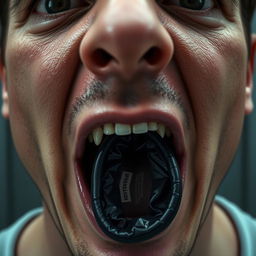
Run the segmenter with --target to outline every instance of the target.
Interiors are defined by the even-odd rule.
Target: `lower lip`
[[[90,193],[88,190],[88,188],[85,183],[83,179],[83,177],[81,169],[79,165],[79,163],[75,163],[75,172],[77,184],[79,191],[80,196],[88,218],[90,223],[92,223],[94,227],[103,238],[107,239],[106,235],[104,234],[98,226],[92,210],[91,203],[91,198]]]

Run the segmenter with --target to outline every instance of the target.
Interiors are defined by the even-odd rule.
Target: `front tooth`
[[[147,133],[148,131],[148,124],[146,123],[137,123],[139,124],[134,124],[132,127],[132,129],[134,134],[140,134]]]
[[[131,125],[123,124],[117,124],[119,123],[115,124],[115,131],[116,135],[127,135],[131,134]]]
[[[151,131],[157,131],[158,127],[157,123],[155,122],[149,122],[148,125],[148,130]]]
[[[165,134],[165,126],[162,124],[158,124],[158,130],[157,131],[159,135],[163,138]]]
[[[111,135],[115,133],[114,125],[110,123],[109,124],[105,124],[103,130],[104,134],[107,135]]]
[[[93,131],[93,137],[94,141],[97,146],[100,145],[101,142],[103,137],[103,131],[101,127],[97,127],[99,128],[95,128]]]

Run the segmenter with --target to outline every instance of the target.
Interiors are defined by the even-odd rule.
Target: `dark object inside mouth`
[[[84,168],[84,172],[85,180],[91,195],[92,203],[92,207],[97,223],[104,233],[111,238],[119,242],[128,243],[136,243],[145,241],[157,235],[169,226],[177,213],[181,199],[182,191],[181,177],[175,157],[170,142],[162,138],[155,132],[149,132],[144,134],[136,135],[119,136],[115,135],[110,136],[106,136],[103,142],[99,148],[92,145],[87,145],[85,153],[85,159],[87,168]]]

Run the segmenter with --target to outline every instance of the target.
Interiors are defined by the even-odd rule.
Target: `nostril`
[[[153,65],[155,65],[159,63],[162,57],[162,53],[163,54],[160,48],[156,47],[151,47],[143,56],[141,59],[141,60],[145,60],[148,64]]]
[[[101,68],[102,68],[108,65],[111,60],[114,59],[108,52],[102,49],[96,49],[92,54],[92,56],[91,56],[94,63],[97,66]]]

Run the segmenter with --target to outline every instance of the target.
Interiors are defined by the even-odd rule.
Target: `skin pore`
[[[209,255],[239,255],[239,243],[234,226],[226,213],[212,202],[218,187],[230,164],[238,144],[245,114],[252,112],[252,59],[248,60],[247,47],[239,8],[232,0],[220,5],[217,1],[206,0],[199,11],[179,5],[179,1],[123,0],[73,1],[60,12],[47,7],[44,0],[33,3],[23,0],[10,13],[5,54],[5,64],[1,63],[1,80],[3,84],[3,115],[9,119],[16,148],[26,168],[41,191],[44,203],[44,213],[32,221],[22,233],[17,248],[17,255],[73,255],[77,256],[94,255],[146,255],[150,251],[154,256]],[[114,122],[129,120],[131,124],[145,119],[174,120],[181,129],[185,151],[183,195],[179,212],[171,225],[162,234],[142,244],[119,244],[102,235],[94,223],[91,214],[79,193],[75,172],[74,157],[81,130],[88,132],[104,119]],[[165,96],[166,87],[174,91],[179,103]],[[81,101],[76,115],[72,117],[78,99],[88,99],[84,95],[91,95],[92,100]],[[151,85],[150,81],[158,79],[164,83]],[[154,56],[148,57],[151,49],[157,49]],[[160,86],[163,93],[156,93],[156,85]],[[94,89],[96,84],[100,85],[100,94]]]

